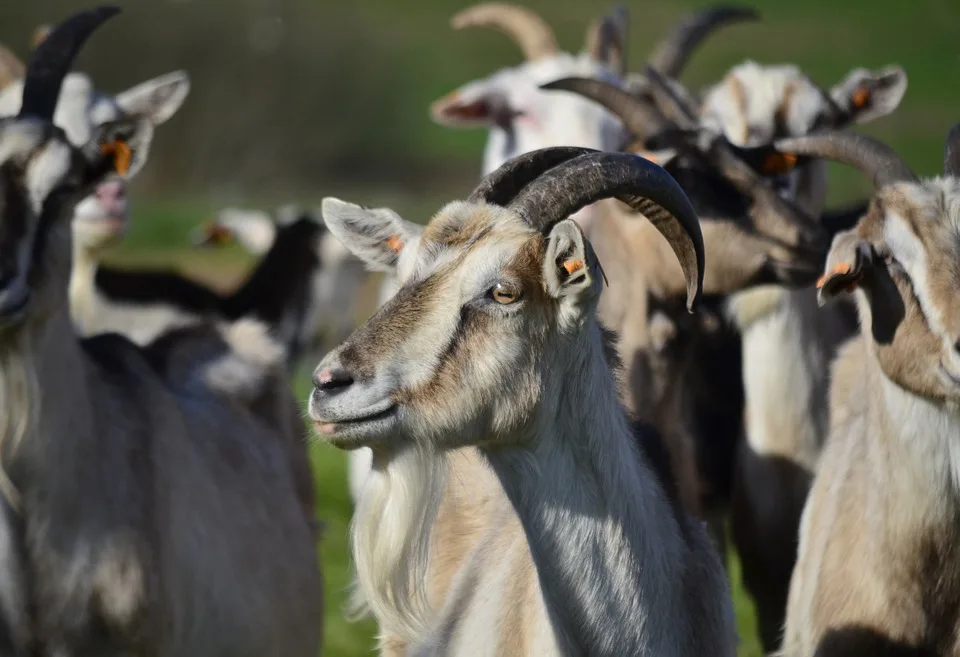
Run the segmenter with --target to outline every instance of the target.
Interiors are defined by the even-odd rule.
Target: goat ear
[[[835,236],[826,260],[825,273],[817,282],[819,304],[823,305],[843,292],[853,292],[858,286],[867,268],[872,266],[873,251],[871,246],[859,235],[854,231],[845,231]]]
[[[517,113],[511,108],[505,90],[488,80],[480,80],[463,86],[435,101],[431,104],[430,113],[434,123],[449,127],[488,127],[492,125],[503,125],[510,122]]]
[[[389,273],[394,272],[401,252],[412,242],[418,239],[422,231],[422,227],[407,221],[388,208],[367,208],[327,196],[321,203],[323,218],[330,232],[371,269]]]
[[[184,71],[177,71],[146,81],[118,94],[115,98],[116,102],[124,112],[130,116],[149,119],[154,125],[162,124],[171,118],[180,108],[188,95],[190,88],[189,76]]]
[[[599,263],[591,246],[586,240],[580,226],[573,220],[567,219],[557,223],[551,230],[547,239],[547,246],[543,264],[543,274],[548,294],[558,299],[564,298],[573,300],[577,306],[598,296],[601,289]]]
[[[875,72],[864,69],[854,69],[837,85],[831,91],[831,97],[841,111],[841,123],[864,123],[891,113],[899,106],[907,87],[907,76],[904,70],[898,66],[891,66]]]
[[[153,134],[153,125],[148,119],[125,118],[102,124],[95,129],[90,142],[83,148],[91,167],[91,177],[98,180],[112,173],[116,173],[126,178],[131,178],[136,175],[146,162]]]

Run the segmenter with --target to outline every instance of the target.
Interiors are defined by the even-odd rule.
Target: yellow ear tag
[[[856,109],[862,109],[869,103],[871,94],[867,88],[859,87],[852,95],[851,100],[852,106]]]
[[[404,245],[399,236],[395,235],[389,238],[386,243],[388,247],[398,253],[402,250]]]
[[[789,172],[797,163],[798,158],[795,154],[789,153],[770,153],[764,159],[762,167],[764,172],[768,174],[783,174]]]
[[[100,148],[101,155],[112,155],[114,160],[114,168],[119,174],[124,175],[129,171],[132,158],[132,151],[129,145],[124,140],[114,140],[113,142],[102,144]]]
[[[580,259],[575,259],[563,263],[564,268],[569,275],[579,270],[584,266],[584,262]]]

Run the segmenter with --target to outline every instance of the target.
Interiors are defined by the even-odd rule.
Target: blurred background
[[[330,194],[368,205],[389,204],[413,221],[425,221],[444,201],[467,195],[477,177],[486,133],[482,130],[455,131],[432,124],[427,113],[430,102],[466,82],[522,60],[511,40],[492,30],[453,31],[447,22],[468,0],[121,0],[125,14],[105,27],[83,52],[78,67],[92,76],[98,88],[111,94],[175,69],[185,69],[193,80],[190,94],[181,112],[157,130],[148,165],[133,183],[134,223],[129,239],[110,258],[119,263],[174,265],[214,285],[229,289],[251,264],[238,248],[214,252],[189,250],[187,232],[225,204],[272,207],[290,201],[313,203]],[[854,67],[876,68],[895,63],[905,67],[910,81],[900,110],[864,128],[897,148],[921,175],[941,171],[943,138],[960,116],[960,4],[957,0],[754,0],[763,22],[722,29],[695,54],[683,78],[694,89],[716,80],[731,66],[749,57],[763,63],[796,63],[827,89]],[[321,513],[328,524],[321,548],[327,583],[326,656],[371,654],[373,624],[343,622],[341,611],[348,574],[346,528],[351,510],[343,470],[343,455],[330,449],[314,447]],[[33,30],[41,23],[56,21],[93,2],[76,0],[9,0],[0,4],[3,43],[25,59]],[[627,0],[631,18],[629,57],[633,70],[641,69],[651,44],[684,13],[707,3],[688,0]],[[579,52],[588,22],[614,4],[584,0],[532,0],[522,3],[538,11],[554,28],[563,49]],[[867,192],[867,185],[855,174],[833,164],[831,200],[836,203]],[[735,588],[744,655],[758,655],[748,601]],[[304,399],[308,385],[302,373],[296,384]],[[375,280],[367,290],[373,304]]]

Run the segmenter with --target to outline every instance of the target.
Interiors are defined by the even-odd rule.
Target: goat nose
[[[338,392],[349,387],[354,383],[354,379],[350,373],[345,370],[338,368],[326,368],[315,371],[313,378],[313,383],[316,389],[329,394]]]
[[[101,200],[110,201],[119,200],[125,198],[125,184],[121,181],[111,181],[99,185],[96,190],[96,197]]]

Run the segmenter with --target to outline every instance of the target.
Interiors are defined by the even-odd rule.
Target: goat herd
[[[894,112],[907,90],[903,69],[855,70],[827,91],[793,66],[740,65],[700,94],[676,81],[693,49],[716,27],[758,17],[745,8],[712,6],[685,19],[654,49],[642,74],[625,71],[627,12],[620,6],[590,26],[582,54],[562,53],[548,25],[524,7],[488,2],[456,14],[453,27],[494,26],[515,39],[527,61],[464,86],[432,105],[434,121],[490,129],[482,179],[466,200],[449,203],[424,225],[391,211],[325,198],[321,218],[287,209],[276,217],[234,210],[199,237],[210,244],[232,233],[262,259],[244,284],[226,297],[175,274],[103,268],[99,256],[127,227],[126,181],[143,166],[155,127],[174,115],[190,89],[185,73],[165,75],[113,96],[98,92],[87,76],[69,70],[85,39],[119,9],[105,6],[81,12],[40,35],[26,65],[4,48],[0,57],[0,303],[0,652],[16,656],[313,657],[320,651],[324,605],[316,548],[315,491],[290,375],[332,310],[342,319],[327,333],[340,343],[316,367],[308,411],[318,439],[349,451],[355,586],[349,612],[376,618],[382,655],[734,655],[738,639],[724,561],[728,526],[757,609],[763,648],[784,655],[960,655],[960,396],[960,310],[950,308],[960,286],[960,126],[946,136],[944,176],[921,181],[890,148],[846,128]],[[877,187],[871,200],[825,212],[827,159],[859,168]],[[365,267],[385,273],[379,309],[356,330],[344,318]]]

